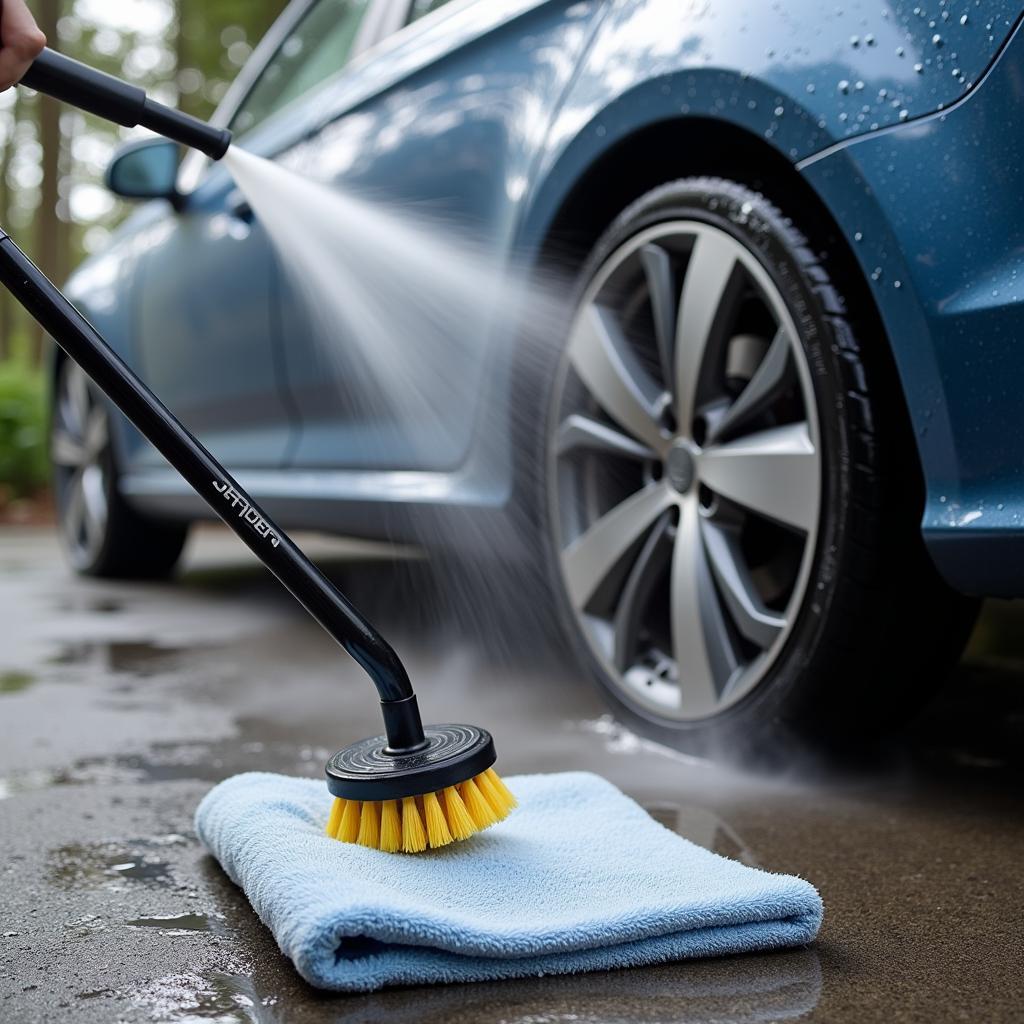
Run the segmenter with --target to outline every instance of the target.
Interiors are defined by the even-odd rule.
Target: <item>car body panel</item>
[[[402,54],[431,52],[438,34],[450,46],[450,32],[440,20],[419,33],[415,49],[406,44],[383,62],[391,66],[382,76],[389,84],[368,101],[325,124],[317,133],[280,156],[285,166],[314,169],[317,177],[356,195],[366,195],[398,216],[410,206],[443,231],[452,231],[488,252],[511,253],[518,206],[530,177],[537,149],[586,42],[595,3],[517,3],[488,5],[486,30],[477,22],[448,53],[424,66],[404,60]],[[444,431],[432,430],[429,448],[413,433],[397,430],[386,406],[358,408],[344,393],[345,366],[345,346],[317,325],[304,323],[284,344],[289,387],[303,418],[302,436],[290,464],[304,469],[455,470],[467,460],[474,438],[491,354],[487,345],[463,346],[460,367],[462,408]],[[287,305],[283,322],[300,322],[302,302],[295,302],[287,273],[281,285]],[[349,73],[347,87],[361,91],[363,77],[381,78],[375,61]],[[532,41],[526,54],[518,43],[524,35]]]
[[[201,437],[217,458],[228,464],[258,467],[283,465],[294,428],[279,380],[272,305],[273,252],[264,230],[222,211],[209,217],[188,213],[162,223],[169,231],[143,255],[139,285],[145,297],[138,310],[136,346],[140,373],[167,405]],[[159,458],[153,449],[142,449],[140,462],[152,464]]]
[[[1011,499],[997,496],[1004,484],[1012,493],[1019,459],[1011,432],[978,421],[976,408],[992,406],[1008,417],[1012,392],[986,374],[986,364],[1013,380],[1011,319],[1015,302],[984,302],[985,274],[1011,275],[1016,189],[1007,179],[996,198],[985,181],[990,158],[1014,167],[1013,133],[991,132],[1001,116],[1014,125],[1020,100],[1016,56],[992,64],[1020,16],[1021,4],[1004,0],[933,11],[901,0],[823,8],[820,4],[752,5],[735,0],[457,0],[425,19],[368,45],[345,70],[246,135],[243,145],[325,181],[372,192],[388,203],[429,202],[501,252],[535,260],[559,213],[588,171],[649,126],[713,118],[762,141],[804,174],[845,232],[878,301],[910,407],[928,487],[924,532],[943,570],[956,585],[971,590],[967,539],[995,532],[1019,545]],[[403,534],[404,509],[425,506],[501,507],[510,493],[511,459],[507,444],[485,446],[468,410],[459,410],[465,429],[427,462],[395,442],[382,454],[381,424],[361,422],[324,382],[323,361],[285,284],[281,288],[278,386],[292,426],[283,469],[232,459],[242,482],[287,524],[387,536]],[[981,230],[961,197],[969,186],[991,199],[1005,219],[993,255],[953,245],[939,267],[921,264],[943,215],[962,232]],[[133,465],[123,481],[126,492],[143,508],[191,517],[205,511],[169,468]],[[496,352],[481,368],[480,402],[494,415],[508,415],[509,354]],[[212,216],[223,210],[233,185],[224,167],[214,166],[187,198],[187,211]],[[72,281],[72,294],[93,316],[87,266]],[[128,347],[129,328],[106,317],[114,345]],[[947,151],[959,172],[953,193],[941,170]],[[979,500],[1006,506],[972,516]],[[979,341],[990,346],[983,360],[972,354]],[[199,175],[202,161],[192,156],[189,174]],[[917,220],[919,184],[928,188]],[[126,226],[114,251],[137,229]],[[117,288],[139,289],[126,277]]]
[[[1020,3],[1007,0],[976,8],[964,26],[957,17],[932,19],[917,13],[924,8],[905,2],[827,7],[812,3],[752,4],[739,0],[646,0],[619,0],[604,20],[546,141],[543,159],[537,170],[536,231],[541,231],[565,197],[566,189],[606,151],[652,123],[681,118],[706,117],[727,122],[762,138],[794,163],[842,140],[933,111],[961,97],[984,71],[1020,14]],[[931,41],[941,33],[940,46]]]
[[[923,522],[925,538],[940,570],[954,586],[967,592],[1017,595],[1024,591],[1024,456],[1018,426],[1024,384],[1021,334],[1024,321],[1024,198],[1019,171],[1024,162],[1024,33],[1019,29],[982,84],[952,109],[842,147],[805,164],[801,170],[856,241],[854,248],[885,324],[899,370],[925,474],[927,493]],[[963,201],[950,202],[951,191]]]

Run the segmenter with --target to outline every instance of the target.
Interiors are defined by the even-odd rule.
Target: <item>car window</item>
[[[283,41],[236,112],[229,126],[237,134],[242,134],[305,93],[342,68],[348,60],[360,26],[372,0],[318,0]]]
[[[422,17],[440,8],[451,0],[413,0],[409,16],[409,23],[413,22]]]

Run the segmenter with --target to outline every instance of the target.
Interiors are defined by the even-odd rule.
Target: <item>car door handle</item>
[[[229,215],[239,220],[250,223],[254,220],[254,213],[250,204],[243,194],[239,189],[235,189],[228,195],[226,204]]]

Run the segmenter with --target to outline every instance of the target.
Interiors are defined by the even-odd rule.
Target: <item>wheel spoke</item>
[[[643,246],[640,255],[648,286],[656,340],[665,387],[671,391],[675,386],[674,366],[675,346],[675,334],[678,312],[678,293],[675,286],[671,262],[668,252],[660,246],[653,244]]]
[[[642,460],[657,458],[655,451],[612,427],[580,414],[572,414],[560,425],[556,441],[556,450],[559,455],[565,455],[577,449],[592,449],[630,458]]]
[[[107,443],[108,437],[108,422],[106,412],[100,405],[95,405],[90,413],[86,424],[85,439],[85,446],[91,457],[96,458],[103,450]]]
[[[71,425],[81,437],[85,438],[91,403],[89,395],[89,385],[85,373],[75,364],[69,363],[66,375],[66,384],[69,407],[72,419]]]
[[[806,532],[810,531],[816,522],[819,500],[819,457],[810,439],[807,423],[802,422],[767,430],[705,449],[699,456],[698,478],[714,492],[752,511],[781,524]]]
[[[66,535],[72,546],[77,546],[81,541],[85,516],[85,499],[82,486],[82,474],[79,470],[68,483],[66,503],[62,518]]]
[[[614,617],[614,660],[618,670],[624,672],[629,668],[636,651],[643,615],[654,587],[667,560],[666,555],[670,549],[668,533],[670,524],[669,512],[661,515],[645,541],[624,585]]]
[[[67,430],[56,426],[53,431],[51,442],[51,456],[54,463],[59,466],[67,468],[76,468],[82,466],[86,459],[86,451],[82,443]]]
[[[689,715],[710,714],[715,710],[722,690],[737,669],[737,662],[710,575],[700,531],[700,514],[696,499],[692,495],[682,502],[671,571],[671,616],[673,652],[677,665],[681,707]]]
[[[744,561],[741,556],[734,536],[708,520],[703,520],[701,525],[705,547],[712,572],[739,633],[763,650],[771,645],[785,625],[785,619],[765,607],[754,585]]]
[[[562,555],[563,568],[571,601],[576,609],[584,609],[597,589],[626,552],[642,535],[673,500],[667,487],[658,483],[649,485],[617,505],[594,523],[584,534],[571,543]]]
[[[778,396],[786,381],[790,358],[789,340],[784,330],[780,327],[758,367],[744,389],[716,423],[708,439],[709,443],[728,436],[748,421],[766,410]]]
[[[106,526],[107,504],[103,474],[99,466],[91,465],[84,470],[81,476],[81,489],[84,499],[86,536],[89,547],[93,546],[102,535]]]
[[[702,371],[727,289],[737,267],[736,245],[723,233],[706,231],[696,235],[686,270],[681,296],[675,348],[675,396],[678,425],[683,435],[690,435],[697,406]]]
[[[569,354],[573,367],[599,403],[624,429],[656,451],[663,451],[667,442],[657,422],[657,408],[658,390],[637,361],[610,312],[591,304],[583,310],[578,318],[569,343]]]

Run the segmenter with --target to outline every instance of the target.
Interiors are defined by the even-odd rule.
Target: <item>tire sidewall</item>
[[[567,356],[563,349],[545,401],[539,456],[543,465],[540,514],[550,582],[564,635],[578,658],[598,684],[622,721],[656,741],[697,753],[720,752],[722,743],[741,743],[756,749],[768,733],[776,737],[798,716],[809,679],[824,668],[817,657],[827,633],[848,547],[850,491],[854,469],[845,399],[847,375],[853,367],[843,358],[842,299],[822,271],[802,235],[765,198],[739,185],[715,179],[690,179],[663,185],[628,207],[600,238],[579,272],[571,306],[574,316],[585,291],[607,259],[630,238],[661,222],[684,219],[704,222],[730,234],[757,258],[780,292],[792,318],[809,367],[819,427],[822,473],[820,520],[802,606],[770,669],[750,693],[712,717],[684,722],[658,716],[611,681],[576,622],[561,575],[550,467],[550,446]]]

